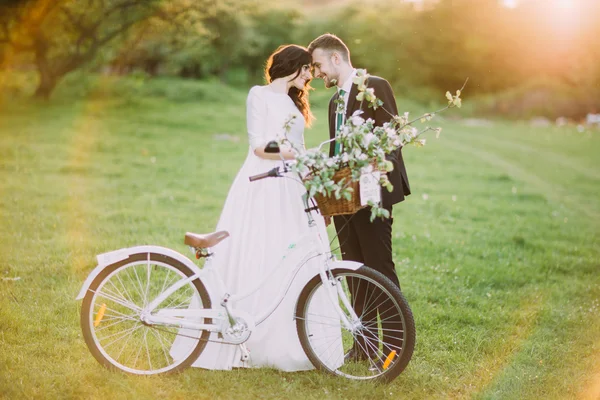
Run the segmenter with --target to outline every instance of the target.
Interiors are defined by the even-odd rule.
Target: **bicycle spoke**
[[[401,330],[388,328],[376,327],[372,325],[374,324],[366,324],[368,325],[363,325],[363,328],[369,330],[371,333],[373,329],[377,329],[379,331],[384,335],[384,331],[387,332],[399,332],[403,333],[405,331]],[[402,335],[392,335],[392,338],[401,339]]]
[[[146,349],[146,352],[150,369],[151,370],[153,369],[151,360],[149,348],[147,338],[148,329],[147,328],[144,332],[144,341]]]
[[[170,280],[169,275],[167,274],[163,283],[160,293],[163,293],[165,290],[166,289],[172,286],[172,284],[176,282],[178,278],[176,275],[175,278],[171,283]]]
[[[398,318],[398,323],[401,323],[401,314],[398,313],[398,314],[387,317],[381,320],[382,322],[387,321],[388,321],[393,318]]]
[[[385,292],[379,291],[379,293],[373,300],[372,298],[375,292],[375,290],[373,290],[371,296],[367,302],[364,308],[363,314],[368,312],[371,311],[376,311],[378,308],[378,306],[384,304],[388,299]],[[385,298],[376,306],[371,306],[371,304],[376,302],[383,294]]]
[[[126,297],[116,286],[113,282],[112,280],[110,281],[108,281],[107,284],[110,284],[114,289],[114,291],[112,290],[110,290],[110,292],[114,292],[116,294],[118,294],[119,295],[115,297],[120,297],[127,301],[130,301],[131,303],[131,299]],[[104,291],[109,291],[109,289],[106,284],[102,289]]]
[[[103,319],[102,317],[102,322],[105,323],[106,321],[110,321],[118,319],[118,320],[127,321],[135,321],[133,322],[139,321],[139,319],[131,317],[115,316],[117,315],[107,314],[105,313]]]
[[[104,324],[101,328],[96,329],[96,333],[100,332],[106,329],[114,326],[120,323],[122,323],[128,321],[127,319],[121,319],[114,322],[108,324]],[[103,321],[105,321],[104,318]]]
[[[121,356],[123,351],[129,342],[130,338],[131,340],[132,335],[129,335],[126,341],[125,341],[118,354],[115,358],[117,360],[119,360]]]
[[[361,316],[360,315],[359,319],[362,320],[364,315],[371,309],[367,308],[367,304],[371,304],[371,300],[375,292],[375,290],[370,290],[370,296],[368,300],[367,299],[365,294],[365,299],[363,303],[363,306]],[[381,294],[382,293],[380,293],[376,299],[378,299]]]
[[[200,354],[209,336],[209,331],[181,328],[179,324],[159,323],[149,325],[142,323],[141,314],[150,301],[159,297],[172,286],[191,276],[192,270],[169,257],[160,258],[161,261],[152,261],[151,253],[133,255],[128,264],[107,266],[112,269],[87,293],[82,311],[83,332],[88,346],[101,364],[116,368],[132,374],[144,375],[161,373],[179,369],[191,364],[192,353]],[[196,282],[187,282],[166,298],[161,304],[168,304],[170,308],[181,310],[189,309],[192,303],[197,310],[210,309],[210,299],[201,281]],[[182,348],[173,349],[178,337],[190,335],[196,336],[194,343],[190,344],[184,343]],[[186,314],[179,318],[183,321],[197,320],[195,316]],[[179,358],[173,359],[171,352]]]
[[[161,346],[162,351],[164,356],[165,356],[166,364],[168,365],[170,362],[168,354],[166,348],[171,346],[165,346],[165,344],[160,334],[154,329],[151,330],[152,333],[157,339]]]
[[[138,306],[132,303],[127,302],[123,299],[120,299],[109,294],[102,292],[96,292],[94,293],[98,295],[112,301],[129,309],[135,311],[139,312],[142,310]]]
[[[329,353],[329,357],[327,359],[325,363],[328,366],[332,364],[328,364],[332,357],[336,355],[335,349],[334,347],[334,351],[331,351],[332,347],[337,345],[339,341],[335,340],[327,347],[323,353],[325,354]],[[343,357],[343,348],[342,346],[341,356]],[[337,355],[339,359],[340,354],[337,354]]]
[[[150,256],[149,253],[147,257],[146,270],[146,276],[147,280],[146,284],[145,297],[147,303],[144,305],[147,305],[149,301],[150,280],[151,273],[150,260]]]
[[[109,338],[114,336],[119,335],[116,339],[112,341],[107,344],[102,345],[106,349],[112,345],[114,343],[122,339],[128,335],[131,335],[136,331],[144,325],[141,325],[141,324],[134,327],[128,329],[124,331],[116,333],[117,334],[110,335],[98,340],[105,340]]]
[[[307,343],[312,352],[306,352],[315,365],[321,368],[333,369],[335,373],[351,379],[375,379],[384,382],[394,378],[401,372],[411,355],[414,344],[406,343],[407,335],[406,329],[410,329],[412,318],[409,310],[409,320],[405,320],[405,315],[400,302],[403,296],[394,293],[395,288],[381,274],[366,268],[355,271],[337,270],[334,274],[338,284],[338,305],[343,313],[354,323],[360,322],[357,330],[345,329],[338,316],[330,314],[320,306],[323,297],[315,294],[323,290],[323,282],[314,285],[305,301],[303,312],[296,318],[302,343]],[[358,359],[345,360],[344,354],[348,350],[357,352]],[[355,314],[359,321],[352,318]],[[386,369],[382,366],[387,362]]]
[[[169,307],[172,308],[176,309],[183,308],[189,308],[190,305],[193,299],[193,293],[190,297],[189,295],[190,298],[188,298],[182,301],[178,304],[173,307]],[[201,308],[203,306],[200,304],[199,308]]]
[[[115,275],[122,288],[125,295],[123,295],[121,296],[129,301],[129,302],[134,303],[133,300],[133,298],[127,289],[128,288],[124,285],[120,275],[120,272],[117,272]],[[112,285],[116,287],[112,282],[113,281],[109,281]]]
[[[383,347],[387,347],[389,351],[393,350],[392,347],[395,347],[396,349],[400,349],[402,348],[397,346],[389,343],[383,342],[385,341],[379,341],[381,342]],[[367,329],[372,335],[373,333]]]
[[[163,308],[169,309],[173,308],[177,308],[185,303],[189,301],[191,304],[191,300],[184,300],[178,304],[174,307],[172,307],[172,304],[179,298],[174,294],[178,292],[176,292],[172,294],[173,298],[169,304],[165,307]]]
[[[102,288],[100,292],[104,292],[109,294],[115,297],[115,298],[119,298],[123,299],[124,302],[129,303],[134,306],[140,309],[142,309],[140,307],[136,305],[129,294],[124,290],[127,295],[123,294],[113,283],[112,281],[108,281],[115,290],[114,291],[108,288],[106,285]]]
[[[307,313],[307,315],[314,316],[320,318],[333,319],[331,320],[339,321],[340,319],[340,318],[336,316],[337,317],[328,317],[323,315],[319,315],[312,313]]]
[[[309,322],[317,323],[323,325],[332,327],[336,327],[345,328],[341,325],[343,324],[334,325],[336,324],[329,324],[321,322],[316,320],[312,320],[306,319],[299,317],[294,317],[298,320],[303,320]]]
[[[317,337],[315,337],[316,333],[312,333],[308,336],[311,337],[311,341],[322,340],[333,338],[338,338],[341,336],[338,334],[334,334],[326,336],[317,335]]]
[[[134,361],[133,366],[137,366],[137,362],[139,358],[139,356],[142,350],[142,344],[140,344],[139,347],[139,349],[137,353]]]
[[[111,291],[107,290],[106,286],[105,289],[104,287],[101,291],[95,292],[91,291],[94,293],[97,293],[107,299],[111,300],[116,303],[120,305],[124,306],[132,310],[135,310],[136,305],[123,297],[120,297]]]
[[[393,309],[395,309],[398,307],[394,304],[393,304],[385,310],[383,311],[378,308],[390,300],[389,299],[389,298],[388,298],[384,300],[375,307],[371,310],[378,311],[380,315],[387,315],[388,312]],[[386,317],[386,320],[392,317],[395,317],[395,315],[391,315],[393,316]]]
[[[363,302],[361,309],[361,314],[359,317],[360,320],[362,320],[366,306],[367,298],[366,294],[370,292],[367,290],[369,286],[368,282],[367,284],[366,283],[367,287],[364,291]],[[360,287],[360,283],[359,281],[359,285]],[[357,294],[359,293],[361,292],[357,292]],[[358,295],[357,296],[358,298]]]
[[[105,309],[105,316],[114,316],[111,314],[107,314],[106,311],[109,311],[116,314],[118,316],[120,316],[124,318],[129,318],[133,320],[138,320],[136,317],[137,314],[136,313],[132,314],[125,314],[118,311],[112,308],[107,306]]]
[[[374,337],[375,336],[368,336],[363,334],[361,336],[365,343],[365,347],[366,345],[371,351],[366,354],[374,354],[379,352],[379,345],[380,341],[379,339]]]
[[[357,340],[356,335],[355,338],[355,344],[359,344],[358,345],[365,355],[368,355],[368,353],[365,347],[366,346],[364,346],[358,341]]]
[[[145,307],[147,304],[147,300],[145,296],[145,291],[144,293],[143,285],[139,277],[139,275],[137,271],[138,270],[137,266],[135,266],[132,268],[135,274],[136,280],[138,284],[140,291],[139,289],[138,293],[142,299],[143,303],[143,307]]]

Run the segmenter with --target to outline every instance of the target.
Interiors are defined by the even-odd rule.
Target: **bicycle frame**
[[[280,267],[296,253],[304,256],[286,276],[285,283],[279,293],[273,300],[260,314],[252,316],[243,315],[252,318],[252,325],[258,325],[268,318],[279,305],[285,296],[293,282],[295,277],[308,261],[314,258],[319,258],[319,268],[315,275],[319,274],[330,299],[345,328],[352,330],[353,326],[339,306],[338,295],[342,300],[345,307],[351,313],[353,321],[358,318],[345,295],[338,284],[325,284],[330,281],[327,273],[333,264],[337,268],[358,269],[362,264],[345,261],[332,261],[323,250],[323,243],[315,225],[310,228],[315,232],[310,232],[301,238],[298,243],[292,243],[274,270]],[[181,328],[200,329],[219,333],[227,324],[228,315],[231,315],[234,319],[243,313],[231,306],[227,306],[223,300],[227,297],[227,303],[235,303],[257,292],[268,280],[269,274],[266,274],[266,278],[255,286],[240,294],[230,294],[225,291],[221,292],[221,309],[200,309],[196,310],[184,309],[162,309],[153,314],[154,310],[166,299],[177,290],[195,279],[201,279],[213,269],[209,268],[195,274],[188,278],[176,282],[150,303],[142,313],[142,317],[146,323],[175,325]],[[208,324],[203,324],[189,319],[200,319],[202,318],[211,318],[216,319],[218,323]],[[217,273],[219,287],[224,288],[224,284]],[[321,250],[305,251],[307,247]],[[314,275],[302,283],[306,284]]]
[[[184,264],[193,272],[192,276],[177,281],[149,303],[141,312],[141,320],[149,324],[168,325],[184,328],[221,332],[236,323],[237,318],[242,317],[251,329],[265,320],[274,312],[286,295],[299,272],[310,259],[318,258],[318,270],[303,283],[302,287],[315,276],[319,274],[328,297],[339,316],[343,326],[347,329],[354,330],[353,322],[349,321],[339,304],[339,298],[354,322],[358,319],[340,285],[330,279],[330,270],[338,268],[356,270],[364,265],[350,261],[338,261],[331,256],[328,241],[322,238],[309,209],[308,196],[306,192],[303,199],[310,231],[297,242],[290,245],[273,271],[280,267],[298,254],[303,256],[286,276],[284,285],[268,307],[256,316],[249,315],[230,306],[257,292],[268,281],[270,274],[266,274],[266,278],[254,287],[240,294],[229,294],[216,268],[208,267],[201,270],[188,258],[173,250],[157,246],[136,246],[98,255],[98,265],[87,278],[77,297],[82,300],[95,278],[108,266],[126,259],[133,254],[148,253],[148,263],[150,263],[150,253],[166,255]],[[196,279],[201,279],[207,290],[214,308],[208,309],[162,309],[154,312],[160,304],[179,289]],[[203,318],[210,319],[214,322],[209,324],[197,322]]]

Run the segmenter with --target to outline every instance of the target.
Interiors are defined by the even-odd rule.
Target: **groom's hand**
[[[324,216],[325,225],[326,227],[330,225],[331,223],[331,216]]]

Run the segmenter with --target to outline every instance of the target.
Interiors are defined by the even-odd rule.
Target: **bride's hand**
[[[259,157],[264,159],[275,160],[280,160],[282,156],[284,160],[295,160],[296,156],[293,150],[286,146],[280,146],[280,153],[266,153],[262,147],[259,147],[254,150],[255,155]]]

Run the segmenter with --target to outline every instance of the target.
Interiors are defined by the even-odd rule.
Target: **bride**
[[[311,79],[311,56],[305,48],[297,45],[280,46],[269,58],[265,70],[267,85],[251,87],[247,100],[247,128],[249,143],[248,154],[229,191],[217,228],[230,232],[230,238],[222,242],[213,249],[214,256],[207,261],[205,268],[215,268],[222,278],[230,293],[240,293],[254,287],[269,274],[269,279],[261,289],[234,307],[254,315],[266,309],[278,295],[285,277],[294,266],[285,264],[274,271],[289,246],[308,232],[308,224],[301,197],[304,191],[303,186],[293,179],[275,178],[249,183],[249,176],[265,172],[281,164],[280,155],[263,152],[267,142],[285,137],[297,148],[304,148],[304,127],[310,125],[313,119],[308,100],[309,83]],[[239,346],[219,342],[217,334],[213,333],[205,349],[193,366],[210,369],[227,370],[236,367],[273,367],[287,372],[313,369],[302,348],[297,335],[294,314],[295,303],[304,283],[317,271],[305,265],[295,278],[283,301],[267,319],[256,327],[246,344],[250,354],[250,361],[242,362]],[[294,159],[296,153],[289,147],[281,146],[281,155],[288,160]],[[323,238],[327,239],[323,218],[313,213]],[[179,336],[170,353],[176,358],[177,350],[187,339]],[[295,115],[291,128],[285,133],[284,124]]]

